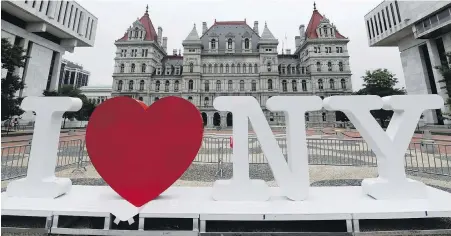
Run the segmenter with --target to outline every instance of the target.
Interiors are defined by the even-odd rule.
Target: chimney
[[[181,56],[181,49],[179,49],[179,54],[177,55]]]
[[[291,55],[291,49],[286,49],[286,53],[287,55]]]
[[[177,49],[173,49],[173,54],[174,56],[177,55]]]
[[[299,36],[295,36],[295,46],[297,49],[300,45],[301,37]]]
[[[158,27],[158,44],[161,45],[162,45],[162,39],[161,41],[162,37],[162,31],[163,31],[162,27]]]
[[[301,36],[301,42],[304,38],[305,40],[305,24],[304,26],[303,24],[299,26],[300,38]]]
[[[167,37],[163,37],[163,41],[162,46],[164,51],[167,52],[167,42],[168,38]]]
[[[259,21],[254,21],[254,26],[253,30],[255,31],[257,35],[259,35],[258,22]]]
[[[202,30],[202,34],[205,34],[208,29],[207,27],[207,23],[205,22],[203,22],[202,25],[203,25]]]

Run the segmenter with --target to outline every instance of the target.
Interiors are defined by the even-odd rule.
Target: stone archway
[[[215,114],[214,112],[213,121],[213,125],[216,126],[220,126],[221,124],[221,117],[219,113],[217,111]]]
[[[228,113],[226,119],[226,123],[228,128],[229,127],[233,126],[233,117],[232,113]]]
[[[203,122],[203,126],[206,126],[208,121],[208,118],[206,113],[204,112],[201,113]]]

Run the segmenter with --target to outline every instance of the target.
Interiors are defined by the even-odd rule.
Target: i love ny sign
[[[393,199],[426,198],[425,184],[407,178],[404,169],[404,156],[421,115],[425,110],[443,108],[444,102],[439,95],[403,95],[380,98],[372,95],[363,96],[332,96],[323,100],[316,96],[272,96],[265,105],[271,111],[284,112],[286,119],[286,132],[288,161],[286,161],[277,143],[258,102],[254,97],[242,96],[231,96],[219,97],[214,100],[214,108],[220,111],[228,111],[233,113],[233,179],[216,181],[213,188],[213,199],[220,201],[267,201],[270,197],[269,189],[263,180],[250,180],[249,175],[248,150],[248,126],[250,122],[280,188],[286,197],[295,201],[304,200],[309,197],[309,174],[305,124],[305,112],[323,109],[344,112],[377,156],[379,178],[365,179],[362,183],[363,191],[377,199]],[[161,99],[148,107],[143,103],[128,97],[117,97],[108,100],[97,107],[91,117],[87,128],[86,145],[92,163],[102,178],[121,196],[136,207],[140,207],[157,197],[174,183],[192,163],[202,144],[203,124],[199,110],[187,100],[177,97],[169,97]],[[79,99],[64,97],[26,97],[22,103],[22,110],[37,112],[29,163],[27,178],[9,183],[7,190],[8,196],[35,197],[47,197],[54,198],[70,191],[71,183],[69,179],[55,178],[55,169],[60,128],[63,113],[67,111],[77,111],[82,107]],[[386,132],[381,128],[369,111],[382,108],[395,111]]]

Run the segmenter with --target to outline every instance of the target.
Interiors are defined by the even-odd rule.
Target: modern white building
[[[63,54],[67,51],[74,52],[74,47],[93,47],[96,34],[97,18],[76,2],[72,1],[53,1],[36,0],[32,1],[1,1],[1,37],[8,39],[11,43],[21,45],[25,50],[29,57],[24,68],[21,68],[15,72],[24,79],[25,87],[23,90],[18,92],[17,96],[25,97],[28,96],[42,96],[43,90],[53,90],[57,89],[59,81],[60,69]],[[27,113],[22,115],[22,119],[33,119],[32,113]],[[2,76],[6,73],[2,69]]]
[[[84,70],[82,65],[63,59],[61,65],[60,73],[59,78],[59,85],[57,86],[61,87],[66,85],[70,85],[77,88],[88,85],[89,78],[90,76],[90,72],[86,70]]]
[[[408,94],[440,94],[445,100],[449,97],[445,89],[442,88],[444,84],[439,82],[443,78],[439,71],[434,67],[443,65],[448,66],[449,62],[444,54],[451,51],[451,1],[383,1],[365,16],[365,23],[367,31],[368,42],[371,47],[383,47],[390,46],[399,48],[405,79],[406,87]],[[428,111],[424,113],[424,118],[427,123],[433,123],[444,124],[440,118],[443,112],[449,112],[446,106],[443,110]]]
[[[111,96],[112,90],[111,86],[105,85],[100,85],[96,86],[85,86],[80,88],[83,94],[87,97],[89,101],[97,105],[112,97]]]
[[[115,42],[116,47],[115,66],[113,76],[112,96],[129,96],[143,101],[149,105],[161,98],[168,96],[180,96],[194,103],[201,112],[206,127],[222,126],[232,126],[232,114],[227,112],[218,112],[213,107],[213,100],[219,96],[254,96],[260,103],[270,124],[283,124],[284,120],[281,114],[269,112],[266,108],[266,102],[271,96],[282,95],[316,95],[324,97],[341,94],[348,94],[352,93],[351,82],[351,73],[347,48],[349,39],[343,36],[329,20],[319,13],[315,6],[307,27],[301,24],[298,30],[299,36],[295,37],[296,48],[292,51],[288,49],[283,54],[279,54],[277,49],[279,42],[271,32],[266,21],[261,34],[258,21],[254,22],[253,27],[249,26],[246,21],[215,21],[209,28],[204,21],[199,35],[195,23],[183,43],[183,57],[181,51],[174,50],[171,56],[167,51],[167,38],[163,36],[161,26],[156,32],[147,9],[143,16],[131,24],[122,37]],[[306,114],[306,120],[333,124],[337,118],[335,112],[322,110]]]

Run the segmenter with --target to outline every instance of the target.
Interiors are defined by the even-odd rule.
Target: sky
[[[262,33],[265,21],[273,34],[279,41],[278,50],[287,49],[295,50],[294,38],[299,35],[299,25],[304,24],[306,28],[313,12],[313,0],[159,0],[143,1],[139,0],[119,1],[91,0],[79,0],[78,2],[87,10],[98,18],[97,32],[94,47],[77,47],[73,53],[66,52],[63,57],[72,61],[83,65],[91,74],[88,85],[111,85],[114,65],[114,59],[116,48],[113,42],[123,36],[129,26],[144,14],[148,3],[150,18],[156,30],[160,25],[163,29],[163,37],[168,37],[167,53],[171,56],[173,49],[183,49],[182,42],[190,32],[195,24],[198,32],[202,33],[202,22],[206,21],[209,28],[215,21],[224,21],[245,20],[253,29],[253,22],[258,20],[260,34]],[[359,90],[362,86],[362,77],[366,70],[374,70],[380,68],[386,68],[397,76],[399,82],[397,87],[405,87],[404,78],[398,47],[369,47],[367,37],[364,16],[383,0],[316,0],[317,10],[334,24],[339,32],[350,39],[348,46],[352,76],[353,90]]]

